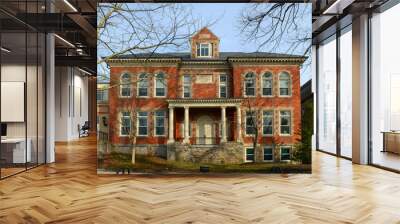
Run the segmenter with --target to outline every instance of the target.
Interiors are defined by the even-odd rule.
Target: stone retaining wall
[[[217,145],[212,145],[208,146],[206,145],[190,145],[178,143],[169,144],[167,150],[167,159],[170,160],[182,161],[186,162],[199,163],[225,164],[236,164],[244,162],[244,149],[241,143],[232,142],[228,142]]]

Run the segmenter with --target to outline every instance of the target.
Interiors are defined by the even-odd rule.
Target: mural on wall
[[[311,136],[302,130],[302,118],[300,86],[302,69],[309,52],[304,53],[304,46],[311,45],[310,40],[297,43],[302,52],[285,49],[289,43],[277,42],[275,46],[263,46],[256,43],[263,40],[251,35],[252,24],[244,23],[245,19],[252,21],[250,12],[268,10],[274,4],[221,4],[216,7],[230,7],[242,21],[243,33],[235,37],[226,34],[236,32],[234,25],[227,27],[223,25],[224,20],[204,23],[202,10],[212,5],[180,4],[165,5],[153,4],[108,4],[99,4],[98,28],[99,32],[98,53],[102,56],[98,63],[98,82],[98,125],[101,129],[98,136],[98,174],[139,173],[255,172],[265,173],[278,172],[311,173]],[[300,24],[294,24],[290,32],[297,31],[311,38],[311,18],[311,8],[309,4],[285,4],[280,8],[290,10],[292,18],[301,18]],[[128,29],[140,27],[143,33],[134,33],[128,38],[121,34],[127,31],[122,29],[127,22],[113,23],[115,17],[103,16],[120,13],[121,6],[125,10],[152,11],[151,15],[135,12],[129,16],[143,16],[140,23],[129,23]],[[261,28],[271,26],[271,21],[260,21]],[[244,38],[252,40],[242,46],[237,46]],[[168,12],[170,19],[160,18]],[[284,29],[280,35],[286,35]]]

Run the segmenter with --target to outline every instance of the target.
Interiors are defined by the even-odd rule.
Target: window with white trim
[[[263,111],[263,135],[273,135],[273,111]]]
[[[158,97],[165,97],[166,95],[166,82],[165,75],[163,73],[159,73],[155,75],[155,96]]]
[[[256,115],[255,111],[246,111],[246,118],[245,122],[246,135],[255,135],[256,133]]]
[[[250,147],[252,148],[246,148],[246,156],[245,154],[246,158],[246,162],[254,162],[255,158],[255,152],[254,148]]]
[[[272,73],[268,72],[267,72],[263,74],[262,81],[262,95],[265,96],[272,96],[273,88],[273,78]]]
[[[291,152],[291,147],[289,146],[281,146],[280,149],[280,160],[282,161],[286,161],[291,159],[290,150]]]
[[[120,96],[123,97],[130,97],[131,95],[131,78],[129,74],[125,73],[121,75],[120,80]]]
[[[283,135],[290,135],[291,133],[291,111],[287,110],[289,111],[280,111],[280,134]]]
[[[184,75],[183,78],[183,98],[190,98],[191,96],[191,76],[189,75]]]
[[[158,136],[164,136],[165,134],[165,115],[166,115],[165,111],[158,111],[154,112],[154,121],[155,135]]]
[[[228,89],[228,83],[227,76],[226,74],[222,74],[220,75],[219,84],[219,97],[222,98],[226,98],[228,97],[227,93]]]
[[[210,43],[199,43],[196,45],[197,49],[197,56],[200,57],[209,57],[213,54],[210,53],[212,52],[211,45]]]
[[[120,136],[128,136],[130,134],[131,128],[131,113],[125,111],[120,113]]]
[[[272,146],[265,146],[263,149],[263,160],[266,161],[273,161],[273,150]]]
[[[255,96],[255,86],[256,88],[255,81],[255,74],[250,72],[245,75],[244,85],[245,87],[245,96]]]
[[[148,96],[148,88],[149,84],[148,82],[148,78],[147,74],[141,74],[139,75],[138,84],[138,96],[140,97],[144,97]]]
[[[281,72],[279,76],[279,92],[280,96],[290,96],[291,94],[291,82],[289,73],[285,72]]]
[[[138,112],[137,115],[137,120],[138,132],[138,136],[147,136],[148,134],[148,112]]]

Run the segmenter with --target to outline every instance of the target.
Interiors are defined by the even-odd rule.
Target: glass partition
[[[340,141],[341,145],[340,149],[341,155],[348,158],[352,158],[352,38],[351,25],[342,31],[340,38],[340,120],[341,124],[340,125],[341,129],[340,134]]]
[[[400,170],[400,102],[399,98],[400,94],[400,71],[398,55],[400,51],[400,34],[396,28],[400,19],[400,5],[397,5],[382,13],[374,15],[371,20],[372,26],[372,55],[371,94],[371,116],[372,163],[377,165],[396,170]]]
[[[38,13],[45,1],[36,1],[32,2],[22,1],[1,1],[0,8],[8,10],[14,10],[15,14],[10,14],[0,11],[0,45],[1,49],[0,66],[1,95],[0,100],[1,139],[0,150],[0,178],[4,178],[36,166],[45,163],[45,71],[44,67],[46,55],[45,52],[45,35],[34,28],[17,19],[16,17],[23,17],[27,13]]]
[[[318,149],[324,151],[331,153],[336,153],[336,36],[333,36],[326,41],[326,42],[321,44],[318,49],[318,57],[319,61],[318,73],[319,77],[318,82],[318,89],[322,91],[318,91],[318,115],[319,119],[318,126]]]
[[[1,144],[2,178],[26,170],[26,162],[31,162],[31,153],[27,144],[26,139],[27,128],[26,123],[26,113],[25,109],[27,70],[26,62],[27,58],[26,37],[26,32],[16,32],[4,33],[4,31],[1,35],[2,56],[1,57],[1,115],[2,135]],[[28,151],[25,149],[28,147]]]

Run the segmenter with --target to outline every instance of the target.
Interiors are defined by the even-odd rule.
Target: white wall
[[[88,78],[84,76],[84,74],[77,69],[72,67],[56,67],[55,92],[55,141],[67,141],[79,138],[78,124],[82,126],[86,120],[88,122]]]
[[[26,70],[25,64],[21,65],[22,64],[3,64],[1,67],[1,81],[9,82],[16,81],[21,82],[25,82],[25,73],[26,75],[25,68]],[[7,125],[7,137],[25,137],[25,122],[8,122]],[[7,110],[7,108],[1,108],[1,110]]]

